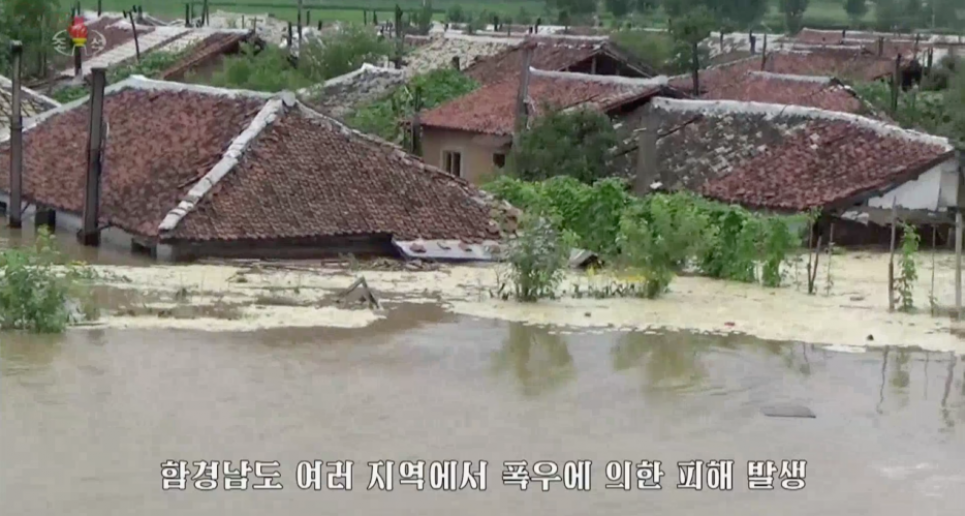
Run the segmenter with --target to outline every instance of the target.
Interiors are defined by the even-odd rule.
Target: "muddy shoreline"
[[[965,352],[965,342],[956,335],[959,325],[946,314],[954,302],[954,256],[946,252],[935,255],[935,284],[932,292],[931,254],[918,255],[918,279],[914,291],[916,310],[911,313],[887,312],[887,253],[853,252],[834,256],[829,274],[824,263],[818,275],[816,295],[806,294],[803,266],[790,266],[786,272],[786,285],[777,289],[688,275],[676,277],[665,297],[654,300],[615,297],[599,298],[600,293],[624,281],[614,276],[569,272],[560,288],[560,298],[527,305],[494,297],[500,266],[489,264],[463,265],[405,264],[382,260],[366,263],[247,262],[156,266],[94,266],[107,278],[98,286],[100,303],[107,308],[101,321],[87,328],[165,328],[210,331],[249,331],[289,327],[362,328],[388,316],[401,304],[434,303],[455,314],[557,327],[567,331],[673,330],[717,334],[743,333],[767,340],[796,341],[850,348],[905,346],[940,351]],[[340,292],[361,276],[383,303],[380,308],[339,306],[335,302]]]

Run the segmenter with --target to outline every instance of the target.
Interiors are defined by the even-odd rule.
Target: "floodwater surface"
[[[955,351],[926,351],[908,347],[849,348],[847,353],[812,344],[763,341],[750,336],[542,326],[455,313],[435,304],[395,303],[366,325],[346,324],[344,328],[291,328],[238,332],[112,327],[70,331],[53,337],[0,333],[0,493],[5,515],[134,514],[147,516],[180,514],[491,514],[622,515],[643,511],[656,514],[917,515],[960,514],[965,475],[965,357]],[[160,463],[169,460],[280,461],[282,491],[162,492]],[[487,491],[439,492],[397,484],[392,492],[369,490],[369,460],[489,461]],[[568,491],[558,482],[546,493],[533,483],[526,492],[500,482],[504,461],[592,461],[590,491]],[[747,461],[807,460],[806,486],[802,492],[748,490]],[[296,482],[296,465],[303,460],[355,460],[352,492],[300,490]],[[665,473],[660,491],[605,489],[607,461],[662,460]],[[679,490],[677,461],[734,460],[732,492]],[[812,419],[769,418],[760,413],[765,406],[803,404],[817,415]]]

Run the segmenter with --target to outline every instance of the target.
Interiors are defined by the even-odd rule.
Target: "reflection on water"
[[[742,336],[624,333],[558,335],[538,327],[462,318],[430,306],[391,306],[387,318],[363,329],[303,329],[231,334],[182,331],[74,331],[59,337],[0,334],[0,484],[5,514],[132,514],[159,516],[173,512],[254,515],[280,510],[295,514],[327,513],[389,514],[403,506],[413,514],[489,515],[504,512],[618,515],[640,510],[639,494],[604,489],[603,465],[609,460],[659,459],[667,464],[696,458],[736,460],[733,493],[696,493],[676,490],[674,468],[669,466],[663,490],[646,499],[648,510],[658,513],[739,515],[778,512],[790,516],[821,514],[947,514],[965,487],[965,387],[960,360],[948,354],[893,349],[857,354],[836,353],[799,343],[766,343]],[[169,458],[188,460],[258,458],[293,466],[298,460],[356,459],[355,491],[333,495],[298,491],[289,468],[283,493],[161,493],[157,465]],[[369,481],[365,460],[490,460],[489,492],[478,494],[420,492],[400,486],[390,495],[364,490]],[[523,492],[500,485],[501,460],[588,460],[599,465],[590,494]],[[759,493],[746,490],[746,460],[808,459],[808,489],[815,493],[789,504],[785,493]],[[819,417],[806,420],[763,417],[760,406],[783,401],[806,403]],[[910,470],[914,477],[891,474]]]
[[[513,376],[523,394],[527,396],[536,396],[559,387],[575,377],[575,369],[573,365],[573,358],[569,352],[565,337],[558,334],[551,334],[547,330],[518,323],[510,323],[506,338],[500,350],[494,353],[493,366],[498,373],[507,373]]]
[[[55,235],[59,249],[70,259],[106,265],[120,265],[129,266],[148,265],[154,262],[147,257],[132,254],[129,249],[123,249],[106,245],[99,247],[90,247],[79,245],[75,235],[65,230],[59,230]],[[24,228],[17,230],[8,228],[5,224],[0,223],[0,249],[6,248],[32,245],[35,239],[35,231],[30,221],[25,220]]]

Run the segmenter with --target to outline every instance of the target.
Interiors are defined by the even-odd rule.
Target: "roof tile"
[[[689,189],[719,200],[743,204],[750,207],[797,211],[845,201],[915,175],[951,156],[951,148],[939,138],[923,135],[860,117],[808,108],[774,105],[764,108],[739,102],[718,103],[659,99],[655,113],[661,123],[658,157],[660,180],[671,189]]]
[[[485,134],[506,135],[513,133],[516,101],[519,85],[518,80],[514,78],[499,83],[491,84],[426,112],[421,118],[422,126],[452,129]],[[528,88],[529,100],[539,108],[550,106],[557,109],[563,109],[591,103],[597,108],[608,108],[627,100],[658,91],[660,86],[644,80],[636,81],[579,74],[560,73],[551,75],[538,75],[545,72],[533,71]]]

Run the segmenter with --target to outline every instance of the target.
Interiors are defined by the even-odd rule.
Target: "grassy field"
[[[422,0],[400,0],[396,2],[389,0],[303,0],[304,8],[310,10],[312,20],[363,21],[363,9],[377,9],[386,13],[391,12],[397,3],[405,9],[419,9],[422,4]],[[219,10],[243,13],[271,13],[280,19],[295,21],[297,0],[209,0],[211,12]],[[522,6],[533,16],[546,14],[545,2],[537,0],[497,1],[433,0],[434,9],[446,10],[454,4],[460,4],[465,11],[474,12],[485,10],[498,14],[516,15]],[[101,0],[103,9],[109,11],[117,11],[128,9],[134,4],[140,5],[147,12],[171,19],[181,19],[184,15],[186,2],[182,0]],[[812,0],[805,16],[806,24],[827,25],[843,25],[849,23],[841,0]],[[783,23],[781,14],[778,9],[778,0],[771,0],[772,4],[764,21],[768,27],[779,30]],[[646,22],[650,25],[663,26],[666,20],[658,14]],[[86,9],[96,9],[97,0],[82,0],[81,5]],[[201,0],[195,0],[195,13],[200,13]],[[874,17],[873,10],[864,19],[870,21]],[[551,16],[544,16],[544,20],[551,21]],[[445,15],[439,14],[437,18],[442,19]],[[61,0],[67,6],[68,0]],[[229,6],[217,4],[234,4]]]

